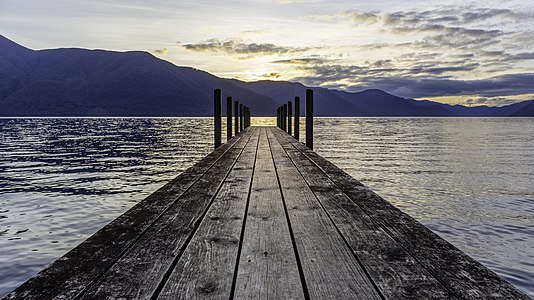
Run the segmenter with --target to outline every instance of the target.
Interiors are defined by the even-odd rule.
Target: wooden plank
[[[202,218],[219,188],[247,143],[254,130],[251,130],[241,139],[209,170],[168,209],[127,252],[82,295],[82,299],[124,298],[128,299],[141,298],[149,298],[156,290],[173,262],[183,251],[186,244]]]
[[[259,144],[246,221],[238,270],[235,287],[235,299],[304,299],[304,293],[299,273],[278,183],[265,129],[262,129]]]
[[[213,299],[229,299],[238,256],[239,245],[254,168],[260,130],[256,130],[254,134],[223,184],[208,212],[178,262],[172,273],[159,294],[157,299],[172,299],[178,297],[184,299],[208,298]]]
[[[268,137],[288,216],[290,228],[294,238],[308,293],[310,298],[321,299],[381,299],[380,295],[335,227],[320,204],[271,131],[268,131]]]
[[[244,139],[248,139],[248,135],[239,135],[212,152],[196,164],[183,172],[167,184],[140,202],[72,250],[7,295],[5,299],[68,299],[73,298],[89,286],[92,281],[114,264],[117,260],[159,217],[163,213],[174,203],[225,154],[238,142]]]
[[[272,129],[276,137],[328,214],[355,254],[360,260],[373,281],[386,299],[454,299],[455,297],[397,242],[390,236],[371,218],[364,212],[345,194],[312,162],[300,151],[291,144],[282,136],[281,131]]]
[[[337,167],[281,131],[279,131],[285,138],[325,172],[328,177],[357,205],[391,236],[396,240],[436,278],[459,298],[464,299],[530,299],[527,295],[469,256],[443,239],[410,216],[404,213]]]

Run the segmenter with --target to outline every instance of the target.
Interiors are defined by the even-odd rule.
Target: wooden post
[[[307,88],[306,93],[306,145],[307,147],[313,150],[313,90]]]
[[[278,118],[278,127],[281,128],[281,108],[279,107],[277,108]]]
[[[240,132],[242,132],[244,128],[243,119],[243,105],[244,104],[240,103],[239,108],[239,128]]]
[[[294,136],[297,141],[299,140],[300,134],[300,99],[299,97],[295,97],[294,99],[295,103],[294,124]]]
[[[215,149],[219,147],[221,145],[222,123],[221,108],[222,104],[221,89],[215,89],[214,94],[214,147]]]
[[[287,104],[283,104],[283,110],[282,108],[283,113],[283,117],[282,119],[283,125],[283,129],[286,133],[287,131]]]
[[[278,126],[278,128],[283,127],[280,124],[280,106],[276,108],[276,126]]]
[[[292,101],[288,101],[287,105],[288,107],[288,134],[291,135],[292,135]]]
[[[282,128],[282,108],[281,106],[277,109],[279,109],[280,120],[279,121],[279,128]]]
[[[227,107],[226,111],[227,129],[227,141],[231,139],[232,137],[232,97],[227,97]]]
[[[239,131],[239,116],[238,112],[239,106],[239,101],[235,101],[234,104],[234,117],[235,121],[234,126],[234,131],[235,135],[238,135]]]
[[[248,107],[245,106],[244,117],[244,128],[246,129],[248,126]]]
[[[251,110],[249,107],[247,110],[247,127],[250,127],[251,125]]]
[[[244,127],[245,129],[248,128],[248,110],[249,108],[245,106],[244,109]]]

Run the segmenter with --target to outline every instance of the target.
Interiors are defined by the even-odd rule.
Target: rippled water
[[[534,297],[534,153],[534,118],[316,118],[315,150],[376,191],[382,196],[429,227],[443,237]],[[103,226],[211,151],[212,145],[211,120],[202,118],[132,119],[0,119],[0,296],[6,293],[78,244]],[[269,124],[273,119],[253,119],[253,124]]]
[[[433,230],[441,236],[534,297],[534,118],[332,118],[315,120],[318,124],[315,135],[316,151],[374,190],[380,195]]]
[[[0,295],[4,294],[39,271],[46,265],[62,255],[126,210],[210,152],[212,147],[211,123],[206,119],[0,119]]]

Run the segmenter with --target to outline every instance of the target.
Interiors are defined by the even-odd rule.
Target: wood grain
[[[373,281],[386,299],[454,299],[455,297],[397,242],[364,212],[345,194],[312,162],[283,137],[280,132],[275,131],[275,135],[303,177],[351,248],[353,252],[360,260]]]
[[[150,298],[164,278],[174,259],[182,253],[190,237],[198,225],[222,183],[248,142],[253,129],[246,136],[238,141],[228,152],[224,157],[209,170],[167,210],[127,252],[81,296],[81,299],[90,299],[123,298],[131,299],[142,298]]]
[[[299,274],[295,255],[291,239],[275,170],[268,142],[266,129],[262,129],[259,143],[255,169],[248,210],[237,277],[235,287],[235,298],[240,299],[304,299],[304,293]]]
[[[228,299],[231,294],[231,289],[237,262],[239,244],[254,168],[259,135],[259,130],[255,130],[250,140],[226,179],[195,234],[177,263],[157,299]]]
[[[287,211],[293,233],[309,296],[314,299],[381,299],[380,295],[373,285],[326,213],[321,207],[320,204],[271,131],[268,131],[269,142]]]

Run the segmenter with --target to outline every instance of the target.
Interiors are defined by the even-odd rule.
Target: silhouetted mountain
[[[480,106],[468,107],[460,105],[451,105],[425,100],[419,100],[407,99],[393,95],[377,89],[371,89],[360,92],[352,93],[322,88],[313,88],[315,101],[314,108],[315,114],[319,116],[505,116],[516,115],[515,112],[528,105],[531,101],[526,101],[502,107],[496,107]],[[293,99],[295,95],[303,98],[307,87],[299,83],[272,81],[268,80],[248,83],[233,80],[236,85],[253,90],[259,94],[268,95],[277,103],[282,104]],[[534,112],[524,111],[522,116],[534,116]],[[304,112],[304,101],[301,99],[301,116]]]
[[[534,100],[529,100],[531,101],[527,101],[519,103],[520,104],[522,104],[520,108],[510,113],[509,115],[514,116],[534,116]]]
[[[257,111],[265,113],[272,111],[276,105],[271,99],[235,85],[228,80],[222,79],[205,72],[186,67],[179,67],[144,52],[117,52],[97,50],[71,49],[63,49],[32,51],[17,45],[0,36],[0,115],[7,116],[84,116],[88,115],[109,116],[194,116],[211,115],[213,111],[213,88],[222,88],[224,95],[238,95],[240,100]]]
[[[0,116],[207,116],[213,114],[213,88],[222,88],[224,97],[231,95],[252,108],[254,115],[274,115],[276,107],[297,96],[301,96],[301,112],[304,113],[304,97],[307,87],[299,83],[272,81],[245,82],[217,77],[206,72],[187,67],[179,67],[145,52],[133,51],[129,52],[77,49],[30,50],[15,43],[0,35]],[[398,97],[379,90],[368,90],[352,93],[315,87],[315,114],[319,116],[505,116],[509,115],[534,116],[534,103],[527,101],[501,108],[484,106],[468,107],[457,105],[453,106],[430,101],[419,101]]]

